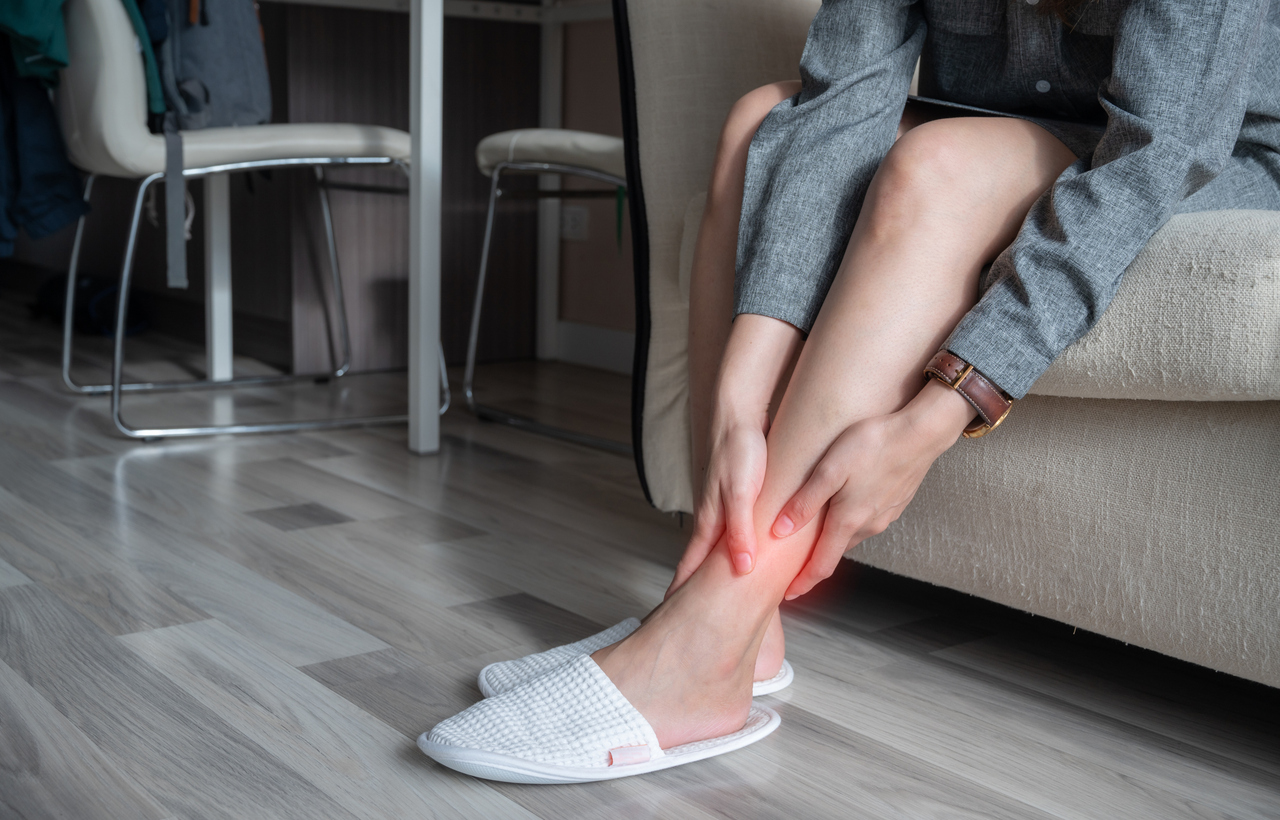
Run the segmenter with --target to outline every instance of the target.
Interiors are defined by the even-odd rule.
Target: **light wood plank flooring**
[[[160,819],[171,818],[789,818],[1280,818],[1280,693],[943,590],[847,564],[819,591],[784,611],[796,684],[770,701],[784,716],[781,730],[748,750],[655,775],[587,786],[525,787],[484,783],[441,769],[415,750],[415,735],[478,699],[474,675],[484,664],[576,639],[659,602],[689,527],[647,507],[629,460],[478,422],[456,407],[445,417],[442,453],[420,458],[407,453],[403,426],[314,434],[138,443],[114,435],[101,398],[74,398],[59,387],[57,329],[27,320],[21,306],[0,302],[0,818]],[[486,366],[478,381],[487,401],[598,435],[627,439],[627,380],[573,368],[525,364]],[[135,420],[264,418],[289,414],[393,411],[403,399],[403,375],[386,374],[321,385],[128,399]],[[146,336],[130,343],[134,377],[199,372],[199,350]],[[85,380],[105,377],[106,342],[84,341],[76,368]]]

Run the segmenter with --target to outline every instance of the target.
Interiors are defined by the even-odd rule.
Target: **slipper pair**
[[[744,727],[732,734],[662,750],[652,728],[589,655],[627,636],[640,625],[634,618],[605,631],[573,644],[511,661],[491,665],[482,670],[478,684],[487,698],[440,724],[418,738],[419,749],[443,765],[478,778],[517,783],[576,783],[600,781],[656,771],[732,751],[764,738],[780,725],[780,717],[773,709],[753,704]],[[756,695],[763,684],[771,693],[788,685],[795,674],[785,661],[781,672],[771,680],[757,683]]]

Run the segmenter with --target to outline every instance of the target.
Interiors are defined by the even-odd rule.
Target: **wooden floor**
[[[485,663],[577,639],[658,602],[683,544],[680,522],[646,506],[629,460],[479,423],[455,408],[446,416],[441,454],[422,458],[407,453],[403,426],[319,434],[135,443],[113,434],[102,399],[72,397],[58,386],[56,329],[26,321],[20,308],[0,303],[0,818],[138,819],[189,818],[788,818],[1280,818],[1280,693],[961,596],[848,564],[817,593],[784,611],[796,684],[768,702],[783,714],[780,731],[747,750],[663,773],[587,786],[535,787],[488,784],[443,770],[415,750],[415,735],[478,699],[475,674]],[[130,400],[137,417],[257,418],[296,412],[394,410],[404,392],[401,375],[350,379],[339,385]],[[487,368],[480,383],[492,396],[625,437],[626,380],[564,368]],[[198,352],[143,339],[131,344],[137,375],[193,370]],[[103,375],[105,344],[96,339],[76,362],[86,378]],[[538,392],[547,383],[569,385],[549,397]],[[572,406],[554,406],[560,392],[575,396]]]

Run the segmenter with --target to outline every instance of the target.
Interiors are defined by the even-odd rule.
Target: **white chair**
[[[207,337],[209,344],[209,373],[200,381],[123,383],[124,327],[138,230],[145,195],[152,184],[164,177],[165,151],[164,137],[148,132],[145,76],[133,28],[119,0],[68,0],[64,10],[70,62],[63,72],[57,96],[57,111],[71,163],[88,173],[83,197],[88,201],[95,177],[102,175],[141,180],[135,199],[119,285],[111,384],[79,385],[71,377],[73,303],[85,217],[78,224],[69,268],[64,320],[63,377],[68,388],[80,394],[111,394],[111,415],[119,431],[132,438],[149,438],[308,430],[406,421],[406,415],[327,419],[268,423],[138,429],[127,425],[121,414],[122,393],[267,384],[314,378],[310,376],[232,377],[228,174],[235,172],[298,166],[312,166],[317,176],[341,350],[332,377],[342,377],[350,368],[350,339],[323,167],[334,165],[393,165],[405,170],[410,153],[410,134],[390,128],[351,124],[279,124],[184,131],[184,177],[205,179]],[[448,406],[442,351],[441,377]]]
[[[612,185],[624,196],[626,191],[624,144],[621,138],[592,133],[562,129],[533,128],[513,130],[492,134],[479,142],[475,151],[479,171],[492,179],[478,280],[469,335],[463,387],[467,407],[479,418],[503,423],[533,432],[627,455],[631,455],[631,448],[613,441],[543,424],[529,418],[477,403],[473,391],[478,336],[496,205],[503,192],[499,184],[503,174],[557,174],[583,177]],[[535,196],[565,199],[616,195],[612,190],[538,190]]]

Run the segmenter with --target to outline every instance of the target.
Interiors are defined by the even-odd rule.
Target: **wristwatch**
[[[1008,415],[1014,400],[987,379],[969,363],[944,349],[937,352],[924,371],[925,377],[935,379],[954,389],[970,403],[977,412],[975,419],[961,434],[967,438],[979,438],[999,426]]]

